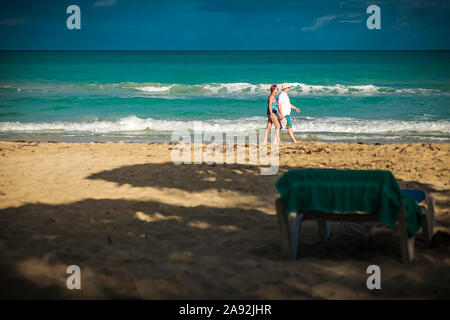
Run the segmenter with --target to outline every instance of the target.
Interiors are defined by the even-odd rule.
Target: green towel
[[[395,178],[391,172],[382,170],[348,170],[326,169],[295,169],[287,172],[276,182],[276,187],[281,196],[288,213],[295,212],[359,212],[378,213],[383,224],[388,227],[393,228],[398,218],[401,201],[404,203],[407,229],[410,235],[415,235],[422,225],[422,213],[416,201],[411,196],[402,194]]]

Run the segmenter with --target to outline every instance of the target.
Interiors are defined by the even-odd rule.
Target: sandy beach
[[[202,164],[174,164],[171,159],[172,144],[166,143],[66,143],[0,142],[0,298],[64,298],[225,299],[295,299],[450,298],[450,247],[430,248],[424,243],[421,230],[416,239],[415,260],[409,265],[400,263],[398,233],[379,224],[333,223],[331,241],[319,241],[315,222],[305,222],[302,232],[302,243],[297,261],[286,261],[281,256],[274,203],[278,195],[274,182],[290,168],[386,169],[392,171],[402,188],[416,188],[431,193],[436,200],[436,214],[435,231],[450,232],[450,144],[400,144],[378,145],[312,142],[280,146],[280,167],[277,175],[261,176],[258,166],[247,164],[212,165]],[[82,290],[68,290],[66,286],[66,267],[73,264],[79,265],[82,272]],[[366,268],[373,264],[379,265],[382,272],[382,290],[368,290],[366,286]]]

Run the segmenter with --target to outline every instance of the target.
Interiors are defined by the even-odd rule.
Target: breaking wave
[[[161,98],[161,95],[176,95],[207,96],[244,95],[267,96],[271,84],[254,84],[241,82],[233,83],[179,84],[145,83],[121,82],[122,83],[104,84],[95,83],[84,85],[69,84],[59,85],[36,85],[0,84],[0,89],[19,91],[26,90],[34,90],[47,91],[58,90],[62,91],[79,90],[83,90],[87,92],[100,92],[115,91],[119,90],[122,94],[127,93],[138,92],[152,96],[156,96]],[[449,92],[443,91],[437,89],[421,88],[398,88],[379,86],[370,84],[364,85],[345,85],[341,84],[327,85],[315,85],[300,83],[291,83],[291,90],[290,95],[295,96],[313,95],[324,96],[367,96],[395,94],[430,95],[449,95]]]
[[[73,122],[65,121],[43,122],[0,122],[0,132],[4,133],[33,132],[78,132],[95,134],[100,133],[129,133],[150,134],[154,132],[189,131],[194,129],[194,121],[187,120],[142,118],[134,116],[129,116],[113,120],[101,120],[97,119],[86,121]],[[293,117],[294,131],[298,133],[328,133],[351,134],[400,134],[439,135],[450,137],[450,121],[443,120],[437,121],[411,121],[389,120],[369,120],[350,118],[328,117]],[[201,122],[201,130],[205,132],[239,132],[243,133],[257,130],[264,129],[267,121],[265,117],[250,117],[231,120],[227,119],[211,119]]]

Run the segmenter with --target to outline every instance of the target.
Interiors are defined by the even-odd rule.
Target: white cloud
[[[359,17],[363,14],[356,12],[352,12],[347,14],[346,15],[348,18],[354,18]],[[345,14],[343,15],[345,16]]]
[[[94,3],[93,7],[107,7],[114,6],[117,2],[117,0],[100,0],[95,3]]]
[[[357,19],[359,20],[340,20],[337,22],[342,23],[348,23],[353,24],[360,23],[364,20],[360,19]]]
[[[0,25],[7,26],[15,26],[25,24],[29,22],[25,19],[17,18],[9,18],[7,19],[0,20]]]
[[[401,6],[405,9],[417,9],[430,8],[428,7],[435,8],[448,8],[450,5],[449,1],[435,0],[404,0]]]
[[[311,31],[315,30],[328,23],[336,18],[336,15],[327,15],[317,18],[316,19],[314,25],[313,25],[309,27],[304,27],[300,30],[305,31]]]

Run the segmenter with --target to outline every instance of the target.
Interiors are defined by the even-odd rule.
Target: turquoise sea
[[[268,90],[271,83],[291,82],[291,102],[302,109],[301,114],[292,113],[294,131],[298,138],[305,140],[364,142],[371,143],[410,142],[450,142],[450,51],[185,51],[5,51],[0,53],[0,139],[7,140],[122,141],[169,141],[173,130],[193,130],[193,121],[203,121],[204,132],[231,132],[244,134],[265,128]]]

